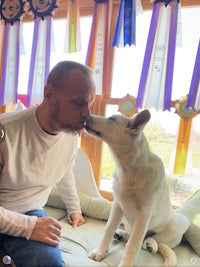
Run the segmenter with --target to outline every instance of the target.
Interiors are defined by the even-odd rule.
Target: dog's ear
[[[147,124],[151,117],[151,115],[149,111],[150,110],[144,110],[142,111],[136,115],[135,116],[133,119],[129,120],[127,127],[128,128],[131,130],[131,133],[137,134],[141,132],[144,128],[146,124]]]

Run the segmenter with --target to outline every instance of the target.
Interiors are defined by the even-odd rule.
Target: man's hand
[[[73,227],[77,227],[85,223],[85,221],[81,214],[77,213],[73,213],[67,216],[67,220]]]
[[[32,234],[30,238],[32,240],[39,241],[45,243],[49,245],[55,246],[59,245],[60,241],[61,230],[61,226],[57,220],[51,217],[38,217],[34,228]]]

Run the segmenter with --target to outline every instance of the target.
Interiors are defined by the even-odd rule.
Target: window
[[[200,136],[200,116],[195,117],[193,121],[189,154],[189,162],[185,176],[173,175],[173,163],[176,147],[177,135],[179,128],[180,118],[176,113],[173,107],[170,112],[166,111],[164,112],[151,110],[152,118],[150,122],[145,129],[145,133],[149,142],[151,150],[160,156],[164,162],[174,205],[178,205],[188,197],[200,184],[200,154],[199,150]],[[113,114],[118,112],[117,100],[128,93],[136,97],[138,88],[146,43],[151,17],[151,11],[146,11],[142,14],[138,15],[137,19],[136,46],[115,49],[115,55],[112,86],[111,93],[111,98],[105,99],[106,107],[106,116]],[[200,7],[194,8],[182,8],[182,48],[178,47],[176,50],[174,75],[172,97],[174,101],[186,95],[189,91],[200,32]],[[52,40],[51,67],[61,60],[67,59],[74,60],[85,63],[87,49],[90,33],[92,17],[81,17],[81,29],[82,51],[70,54],[63,53],[64,45],[64,37],[63,31],[66,27],[66,19],[53,20],[54,29]],[[19,85],[19,94],[27,94],[27,89],[33,30],[33,22],[23,23],[23,34],[25,54],[21,56],[20,62]],[[107,191],[112,191],[111,185],[112,183],[112,175],[114,168],[114,163],[110,152],[106,144],[103,144],[103,151],[101,165],[101,175],[100,190]]]
[[[171,112],[165,111],[166,112],[151,110],[152,117],[144,132],[149,142],[151,150],[156,154],[160,156],[164,163],[166,171],[166,175],[172,199],[173,205],[179,205],[191,195],[195,191],[200,187],[200,153],[198,146],[200,139],[200,116],[194,117],[192,125],[189,149],[187,159],[187,166],[184,176],[173,174],[173,168],[176,149],[177,136],[179,129],[180,117],[175,113],[175,109],[171,107]],[[137,33],[136,46],[121,48],[117,48],[115,54],[115,61],[111,97],[119,98],[129,94],[136,97],[137,93],[145,48],[148,33],[148,29],[151,17],[151,12],[149,11],[137,17]],[[177,100],[188,94],[194,66],[200,33],[200,28],[197,26],[200,22],[200,8],[182,8],[181,14],[182,24],[182,47],[176,47],[174,74],[172,96],[172,100]],[[112,173],[114,169],[114,161],[107,145],[103,143],[102,167],[100,189],[104,191],[112,191]],[[118,105],[107,105],[106,115],[109,116],[114,113],[118,113]]]
[[[85,64],[85,60],[86,54],[88,41],[89,39],[92,17],[81,18],[80,27],[81,25],[81,30],[82,36],[81,34],[82,44],[82,50],[75,53],[65,53],[64,50],[65,31],[67,23],[64,19],[57,20],[53,20],[53,28],[51,44],[51,49],[50,68],[60,61],[68,59],[69,60],[74,60]],[[20,69],[19,74],[18,93],[20,94],[27,94],[28,79],[29,73],[29,67],[31,55],[32,41],[33,32],[34,28],[34,22],[28,22],[23,24],[23,34],[22,36],[23,40],[22,55],[20,59]]]

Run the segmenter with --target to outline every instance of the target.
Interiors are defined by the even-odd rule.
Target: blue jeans
[[[52,246],[36,241],[28,240],[24,238],[10,236],[8,235],[0,234],[0,256],[9,255],[13,259],[16,266],[19,267],[64,267],[64,264],[62,260],[61,253],[59,247]],[[32,210],[34,211],[27,212],[26,215],[32,216],[43,217],[48,216],[44,210]]]

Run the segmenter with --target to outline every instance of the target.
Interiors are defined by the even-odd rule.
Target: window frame
[[[91,137],[85,134],[83,134],[81,138],[81,147],[90,159],[93,170],[96,182],[98,189],[100,186],[100,181],[102,149],[102,142]],[[100,115],[105,117],[106,105],[118,105],[120,98],[111,98],[111,91],[107,93],[103,90],[102,96],[98,95],[96,96],[95,101],[91,109],[92,113]],[[92,16],[93,13],[94,3],[96,3],[92,0],[79,0],[80,8],[80,16],[83,17],[88,16]],[[56,11],[54,16],[54,20],[61,19],[67,19],[68,4],[68,0],[59,0],[59,7]],[[114,0],[110,2],[113,6],[112,15],[112,22],[110,23],[115,23],[117,19],[118,12],[120,0]],[[109,69],[110,85],[111,85],[112,81],[112,73],[113,69],[112,68],[114,60],[114,53],[115,49],[110,44],[109,51],[110,59],[111,65],[110,63]],[[181,7],[200,7],[200,0],[181,0]],[[144,11],[152,9],[153,5],[149,0],[142,0],[141,3]],[[113,200],[113,196],[112,193],[100,190],[100,193],[109,200]],[[33,21],[33,17],[30,15],[26,15],[23,20],[23,22],[28,22]],[[175,101],[172,101],[170,106],[175,107]],[[103,89],[105,84],[105,81],[103,81]],[[114,36],[114,31],[110,37]],[[109,85],[110,91],[112,87]]]

